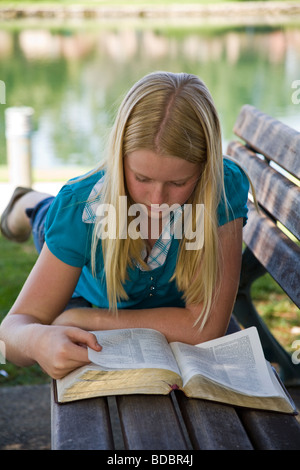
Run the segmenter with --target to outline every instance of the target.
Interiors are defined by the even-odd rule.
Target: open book
[[[56,398],[58,402],[67,402],[91,397],[127,394],[167,394],[174,389],[180,389],[189,397],[211,400],[241,406],[297,414],[295,406],[269,363],[265,359],[259,337],[255,326],[229,335],[194,346],[178,342],[168,343],[163,334],[151,329],[129,329],[94,332],[103,350],[99,352],[89,349],[88,352],[91,363],[76,370],[56,382]]]

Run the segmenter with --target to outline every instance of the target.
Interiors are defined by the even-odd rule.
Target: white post
[[[32,151],[31,146],[32,122],[32,118],[34,111],[31,107],[10,107],[5,110],[6,135],[7,145],[7,158],[9,169],[9,175],[10,183],[14,186],[20,186],[31,187],[32,183],[31,158]]]
[[[6,89],[5,82],[1,80],[0,81],[0,104],[6,104]]]

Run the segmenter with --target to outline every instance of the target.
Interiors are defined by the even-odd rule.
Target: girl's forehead
[[[142,149],[130,153],[125,157],[124,162],[125,167],[133,172],[151,179],[164,179],[172,181],[188,178],[193,176],[199,172],[200,165],[186,161],[182,158],[171,156],[162,156],[150,150]]]

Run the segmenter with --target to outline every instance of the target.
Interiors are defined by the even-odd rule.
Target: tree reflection
[[[261,30],[252,28],[202,30],[173,28],[168,29],[118,28],[105,30],[103,26],[92,30],[54,31],[43,29],[24,29],[18,32],[0,31],[0,79],[6,84],[6,105],[1,105],[0,122],[0,163],[5,164],[4,112],[5,106],[28,105],[35,109],[35,124],[33,161],[36,167],[41,167],[76,164],[86,166],[94,166],[103,155],[106,137],[121,98],[131,85],[143,75],[154,70],[186,71],[199,75],[209,87],[219,110],[223,129],[224,145],[232,138],[232,128],[241,106],[247,102],[276,117],[287,116],[297,112],[291,101],[291,83],[300,76],[300,31],[295,28]]]

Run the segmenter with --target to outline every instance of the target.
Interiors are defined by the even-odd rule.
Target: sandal
[[[0,225],[0,229],[3,236],[9,240],[21,243],[27,241],[30,236],[31,231],[29,234],[15,235],[12,233],[8,227],[7,218],[13,208],[16,201],[24,195],[29,192],[34,190],[30,188],[21,187],[17,187],[14,192],[6,208],[3,212],[1,218]]]

